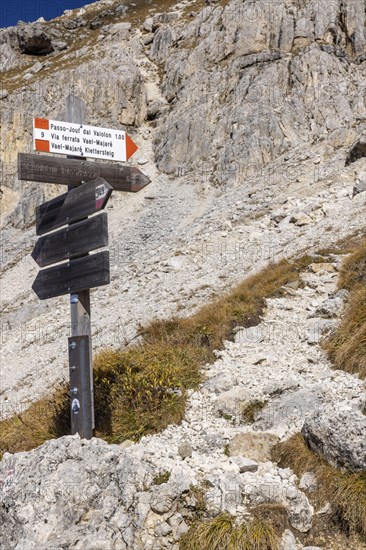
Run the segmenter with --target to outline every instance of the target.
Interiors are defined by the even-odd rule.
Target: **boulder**
[[[316,314],[320,315],[326,318],[331,318],[338,317],[342,311],[344,303],[343,299],[339,296],[333,297],[326,300],[320,305],[316,312]]]
[[[274,399],[263,408],[256,419],[256,426],[266,430],[276,427],[282,424],[288,425],[302,420],[308,416],[312,416],[314,412],[319,410],[322,402],[322,396],[321,391],[314,389],[301,389],[289,393],[287,392],[279,397]]]
[[[64,41],[58,40],[53,40],[52,43],[55,51],[62,51],[66,49],[67,49],[67,45]]]
[[[110,17],[114,15],[112,10],[104,10],[89,23],[89,25],[90,29],[94,30],[99,28],[105,25]]]
[[[283,534],[280,543],[280,550],[297,550],[297,547],[296,540],[292,532],[288,529],[286,529]]]
[[[180,445],[178,447],[178,453],[182,459],[189,458],[192,456],[192,448],[191,444],[187,441],[182,441]]]
[[[248,458],[242,457],[233,457],[232,456],[231,461],[239,467],[239,471],[240,473],[251,472],[253,473],[258,471],[258,463]]]
[[[299,488],[303,490],[307,490],[311,492],[316,490],[317,486],[317,482],[315,474],[312,472],[305,472],[302,476],[299,483]]]
[[[144,30],[150,33],[152,32],[153,28],[153,22],[154,22],[152,17],[147,17],[142,26]]]
[[[164,108],[165,107],[165,103],[160,100],[155,99],[151,101],[150,100],[147,106],[147,120],[154,120],[160,113]]]
[[[220,394],[216,401],[214,405],[215,410],[221,415],[229,419],[236,419],[238,423],[240,423],[242,411],[244,406],[250,402],[250,396],[246,388],[242,386],[238,386],[230,389]]]
[[[150,51],[150,56],[155,62],[162,63],[168,58],[173,40],[173,35],[172,31],[168,28],[161,27],[156,31],[154,35],[154,39]]]
[[[65,18],[62,23],[64,28],[71,30],[76,29],[78,26],[78,24],[76,20]]]
[[[148,529],[157,527],[155,535],[163,539],[171,530],[177,535],[183,533],[187,528],[182,516],[174,507],[183,493],[187,494],[190,486],[190,480],[186,472],[178,468],[173,468],[169,481],[160,485],[151,485],[157,473],[155,466],[117,445],[109,445],[100,439],[82,440],[77,436],[68,436],[47,442],[33,451],[11,455],[6,452],[0,463],[0,547],[5,549],[36,548],[42,550],[68,548],[95,550],[122,549],[132,548],[138,550],[147,548]],[[154,548],[163,548],[157,538]],[[168,511],[168,516],[160,517]]]
[[[125,16],[128,11],[129,7],[123,4],[121,4],[115,9],[115,13],[118,17]]]
[[[252,433],[237,434],[228,444],[227,449],[229,456],[241,456],[259,462],[271,461],[271,449],[279,442],[279,438],[275,435],[267,433]]]
[[[123,22],[115,24],[111,27],[109,31],[110,35],[114,36],[122,40],[128,40],[130,36],[130,31],[132,26],[131,23],[127,22]]]
[[[44,31],[40,25],[36,25],[21,25],[18,29],[18,36],[19,46],[22,53],[29,55],[45,55],[53,52],[54,48],[51,39]]]
[[[38,61],[28,70],[32,73],[35,74],[39,72],[43,69],[43,64]]]
[[[310,448],[324,456],[329,462],[335,466],[348,469],[352,471],[366,471],[366,417],[359,408],[348,411],[336,411],[332,414],[324,414],[307,419],[304,424],[302,431],[304,437]]]
[[[156,30],[161,24],[168,25],[170,24],[179,17],[179,14],[175,12],[167,12],[163,13],[155,14],[152,19],[152,30]]]
[[[361,193],[366,192],[366,179],[361,180],[357,178],[356,183],[353,188],[352,198]]]
[[[295,215],[291,217],[290,223],[293,223],[298,226],[304,226],[309,224],[312,222],[312,218],[308,215],[305,213],[301,212],[301,213]]]

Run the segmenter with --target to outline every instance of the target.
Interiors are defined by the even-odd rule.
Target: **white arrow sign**
[[[70,155],[78,157],[86,157],[120,161],[125,161],[129,159],[137,149],[136,145],[125,131],[59,121],[37,118],[33,120],[33,133],[34,149],[37,151]]]

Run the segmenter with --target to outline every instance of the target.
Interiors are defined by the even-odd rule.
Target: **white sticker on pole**
[[[125,161],[129,159],[137,149],[136,145],[125,131],[98,127],[81,124],[70,123],[38,118],[35,118],[33,122],[33,130],[34,150],[49,153],[56,153],[79,157],[86,157],[117,161]]]

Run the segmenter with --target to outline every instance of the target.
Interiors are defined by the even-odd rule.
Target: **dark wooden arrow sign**
[[[104,177],[116,191],[137,192],[150,183],[150,179],[138,169],[130,166],[95,162],[63,158],[53,156],[18,153],[18,179],[23,180],[77,186],[96,177]]]
[[[36,231],[37,235],[41,235],[58,228],[66,224],[78,221],[104,208],[108,201],[113,189],[103,178],[99,177],[71,190],[68,192],[40,205],[36,210]]]
[[[109,252],[105,251],[99,253],[72,260],[66,263],[42,270],[38,274],[33,284],[32,288],[40,300],[42,300],[66,294],[75,293],[84,290],[109,284],[110,282],[109,259]]]
[[[107,213],[101,213],[101,214],[71,225],[43,237],[39,238],[31,255],[40,267],[44,267],[97,249],[108,245],[108,232]]]

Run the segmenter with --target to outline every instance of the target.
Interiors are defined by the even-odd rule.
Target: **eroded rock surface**
[[[366,417],[360,409],[354,408],[355,409],[340,411],[334,410],[329,413],[314,417],[306,420],[302,432],[310,447],[324,456],[330,462],[339,467],[354,471],[366,471]]]

